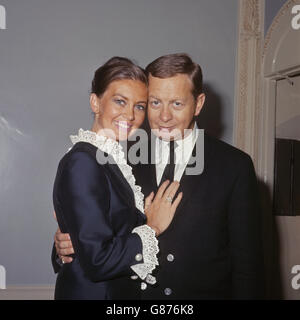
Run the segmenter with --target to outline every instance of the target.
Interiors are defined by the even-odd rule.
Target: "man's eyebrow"
[[[152,95],[149,95],[149,98],[151,98],[161,101],[160,99]]]
[[[169,101],[172,103],[178,101],[184,102],[186,100],[181,98],[180,98],[176,98]]]

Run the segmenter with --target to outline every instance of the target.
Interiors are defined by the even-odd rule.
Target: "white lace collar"
[[[71,135],[70,138],[73,144],[80,142],[86,142],[91,144],[95,146],[100,150],[112,156],[114,160],[118,166],[124,177],[129,184],[134,194],[135,202],[136,207],[144,214],[144,196],[142,192],[140,186],[136,185],[134,176],[132,173],[132,167],[128,165],[121,145],[117,141],[112,139],[88,130],[79,129],[78,135]]]

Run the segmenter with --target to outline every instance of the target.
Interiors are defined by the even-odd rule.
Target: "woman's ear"
[[[100,98],[94,93],[93,92],[90,96],[90,106],[92,110],[96,115],[100,113]]]
[[[194,116],[198,116],[200,113],[205,102],[205,99],[206,97],[204,93],[200,94],[197,98],[196,105],[195,113]]]

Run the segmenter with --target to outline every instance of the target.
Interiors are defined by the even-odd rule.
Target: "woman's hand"
[[[153,191],[145,200],[145,213],[147,217],[147,223],[151,228],[155,230],[157,236],[166,230],[170,224],[174,216],[176,210],[182,198],[183,194],[181,191],[173,202],[173,199],[179,187],[179,182],[175,181],[169,185],[170,181],[166,180],[161,186],[158,190],[155,198]]]

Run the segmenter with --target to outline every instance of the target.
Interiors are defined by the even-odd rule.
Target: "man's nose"
[[[161,110],[160,117],[162,121],[166,122],[172,119],[172,114],[169,109],[168,107],[163,107]]]

